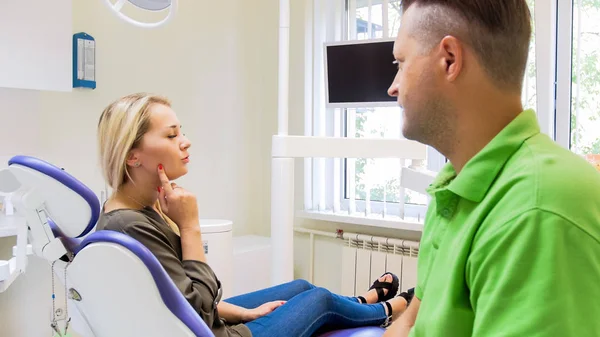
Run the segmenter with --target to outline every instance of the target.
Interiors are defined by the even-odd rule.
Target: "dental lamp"
[[[110,10],[118,17],[131,24],[143,28],[155,28],[163,25],[172,20],[177,10],[178,0],[118,0],[115,2],[111,0],[103,0]],[[138,8],[143,10],[155,12],[164,11],[168,9],[169,11],[166,17],[157,22],[147,23],[138,21],[124,14],[122,10],[126,2],[128,2]]]

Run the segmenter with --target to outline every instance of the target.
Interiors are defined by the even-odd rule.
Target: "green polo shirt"
[[[579,156],[559,146],[540,131],[534,111],[523,112],[504,129],[456,175],[452,165],[446,165],[428,190],[432,197],[423,232],[418,261],[418,279],[415,294],[422,302],[410,336],[516,336],[600,336],[600,174]]]

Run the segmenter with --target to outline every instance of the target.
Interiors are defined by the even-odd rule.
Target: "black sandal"
[[[407,307],[411,302],[414,296],[414,288],[411,288],[406,291],[408,292],[402,292],[397,296],[403,297],[407,302]]]
[[[384,302],[388,310],[387,316],[384,322],[381,326],[382,328],[386,328],[390,326],[392,322],[392,318],[393,312],[391,304],[388,302],[386,301]]]
[[[399,285],[399,281],[398,277],[394,274],[390,272],[386,272],[377,279],[368,290],[376,289],[377,294],[378,298],[377,302],[381,302],[386,301],[395,297],[398,291]],[[392,276],[392,282],[380,282],[379,278],[383,277],[388,274]],[[359,301],[364,304],[368,302],[366,300],[363,296],[358,296]],[[388,293],[384,295],[384,289],[388,289]]]

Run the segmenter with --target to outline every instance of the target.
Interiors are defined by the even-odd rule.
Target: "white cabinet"
[[[72,91],[72,0],[0,0],[0,87],[55,91]]]

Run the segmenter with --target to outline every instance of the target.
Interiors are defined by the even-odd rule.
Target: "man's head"
[[[400,28],[394,48],[394,54],[399,70],[389,90],[390,95],[398,97],[398,102],[404,111],[404,125],[403,132],[406,137],[431,145],[444,141],[444,133],[452,132],[462,111],[464,101],[491,93],[519,97],[522,89],[522,83],[527,61],[531,32],[530,12],[525,0],[402,0],[403,14]]]

